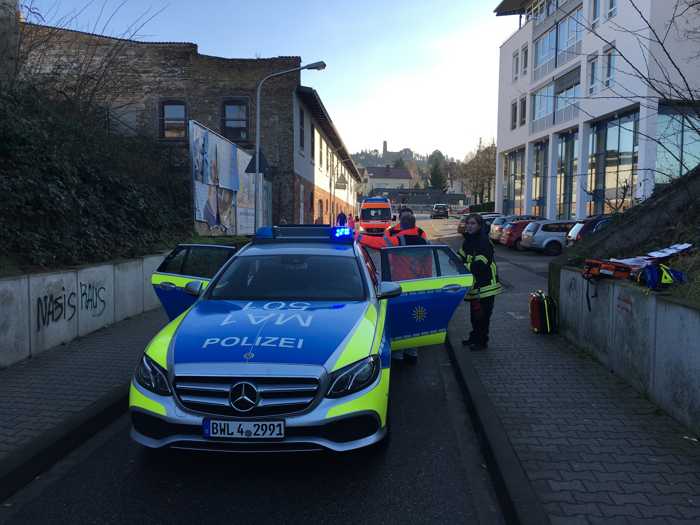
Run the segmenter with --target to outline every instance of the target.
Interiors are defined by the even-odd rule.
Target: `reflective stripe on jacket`
[[[490,278],[488,283],[485,283],[480,286],[475,286],[470,290],[466,296],[466,300],[477,299],[483,299],[500,294],[503,290],[501,283],[499,282],[497,268],[495,261],[489,262],[488,258],[483,255],[466,255],[463,249],[460,249],[458,254],[463,261],[468,271],[472,272],[472,264],[481,264],[489,269]]]

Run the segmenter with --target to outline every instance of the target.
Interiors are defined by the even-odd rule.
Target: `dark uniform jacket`
[[[494,257],[494,250],[490,241],[484,232],[480,232],[476,234],[471,234],[465,233],[462,247],[459,251],[459,255],[467,268],[474,277],[474,285],[467,295],[465,299],[480,299],[494,296],[502,292],[502,287],[499,281],[497,269]]]

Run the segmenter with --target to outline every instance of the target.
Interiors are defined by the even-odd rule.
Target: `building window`
[[[526,97],[524,97],[520,99],[519,117],[519,122],[520,126],[521,126],[525,125],[526,121]]]
[[[609,48],[604,51],[603,55],[604,57],[604,74],[603,83],[605,87],[610,87],[613,85],[615,73],[615,53],[614,48]]]
[[[524,149],[509,152],[505,157],[505,167],[504,190],[503,194],[504,198],[503,209],[506,214],[514,214],[519,215],[524,212],[524,201],[523,197],[524,179]]]
[[[160,137],[168,139],[179,139],[186,138],[187,134],[187,130],[186,107],[185,103],[176,101],[167,101],[161,103],[160,120]]]
[[[315,128],[313,124],[311,124],[310,127],[310,154],[311,162],[314,163],[315,161],[315,151],[316,153],[315,146]]]
[[[598,25],[600,21],[600,4],[601,0],[592,0],[591,7],[591,27],[594,31]]]
[[[325,168],[324,167],[324,146],[325,144],[323,140],[321,140],[323,139],[319,140],[319,160],[321,169]]]
[[[554,84],[548,84],[534,93],[532,97],[532,120],[538,120],[554,114]]]
[[[302,152],[304,151],[305,143],[305,114],[303,108],[299,108],[299,146]]]
[[[519,54],[520,53],[516,52],[513,54],[512,67],[512,80],[515,81],[518,79],[519,67]]]
[[[578,164],[577,152],[578,146],[578,133],[576,131],[559,135],[557,144],[558,148],[557,192],[557,219],[564,220],[575,218],[576,214],[576,202],[577,192],[576,190],[578,178],[577,174]]]
[[[588,90],[589,94],[595,94],[598,88],[599,76],[598,68],[599,70],[599,60],[597,56],[594,56],[589,59],[588,64]]]
[[[234,142],[241,141],[246,141],[249,139],[248,126],[248,101],[244,99],[233,100],[225,101],[223,105],[222,126],[222,133],[225,137]]]
[[[589,196],[588,211],[589,215],[623,211],[631,206],[634,200],[634,195],[638,156],[638,126],[639,112],[633,113],[592,124],[589,151],[588,192]]]
[[[699,108],[691,105],[667,102],[659,105],[657,125],[658,134],[655,178],[657,184],[665,184],[676,178],[685,174],[700,164],[700,127]]]
[[[528,68],[529,54],[528,46],[526,45],[522,48],[521,52],[522,72],[522,76],[525,77],[527,73]]]
[[[558,23],[557,30],[557,51],[558,55],[557,62],[557,66],[564,63],[577,56],[574,47],[582,40],[583,34],[583,12],[582,7],[578,9]]]
[[[606,15],[608,19],[615,17],[617,13],[617,0],[606,0],[607,4],[607,15]]]
[[[532,214],[539,216],[546,216],[546,205],[547,187],[548,179],[547,175],[548,171],[548,141],[535,143],[533,147],[534,156],[532,182],[531,188],[532,208]]]
[[[515,101],[511,103],[511,130],[512,130],[516,129],[518,121],[518,103],[519,102]]]

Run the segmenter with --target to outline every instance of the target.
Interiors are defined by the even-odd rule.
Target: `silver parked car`
[[[567,234],[576,223],[578,221],[572,220],[541,220],[530,223],[523,232],[521,238],[521,247],[541,251],[549,255],[557,255],[561,253],[566,245],[566,238]]]

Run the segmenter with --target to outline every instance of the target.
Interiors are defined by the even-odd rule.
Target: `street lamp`
[[[255,201],[254,208],[254,233],[257,232],[258,226],[259,197],[260,175],[260,135],[261,89],[264,82],[271,78],[303,70],[322,70],[326,68],[326,64],[322,61],[318,61],[307,65],[270,74],[262,79],[257,85],[256,100],[256,136],[255,159],[255,186],[254,197]]]

